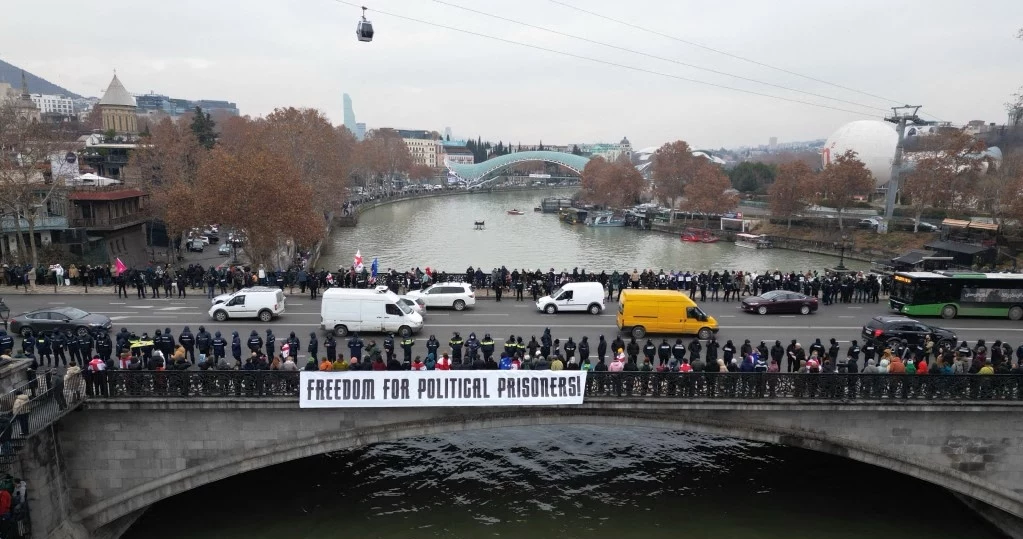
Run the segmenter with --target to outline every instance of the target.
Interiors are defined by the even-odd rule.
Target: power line
[[[720,75],[731,77],[788,91],[804,94],[811,96],[875,110],[888,112],[889,108],[878,107],[855,102],[780,85],[693,64],[599,41],[549,28],[485,12],[475,9],[455,4],[442,0],[432,0],[437,3],[489,17],[570,38],[590,43],[679,65]]]
[[[595,12],[569,4],[559,0],[548,0],[556,4],[603,19],[683,43],[716,53],[781,72],[867,96],[894,103],[904,103],[904,101],[892,99],[838,84],[778,67],[762,62],[724,51],[689,40],[667,34]]]
[[[650,74],[703,85],[777,100],[805,105],[863,116],[869,116],[866,112],[850,110],[828,105],[768,94],[700,80],[624,64],[599,59],[522,42],[464,29],[375,9],[370,11],[395,18],[428,25],[465,34],[542,51],[582,60],[598,63],[642,73]],[[362,5],[345,0],[334,0],[335,2],[362,9]]]

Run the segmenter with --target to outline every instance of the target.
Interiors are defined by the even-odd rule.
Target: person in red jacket
[[[443,353],[438,361],[437,361],[435,369],[438,370],[443,370],[445,371],[450,370],[451,364],[450,360],[447,353]]]

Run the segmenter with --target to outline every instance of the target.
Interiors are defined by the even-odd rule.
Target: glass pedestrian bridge
[[[542,161],[563,166],[581,175],[583,169],[588,162],[590,158],[569,153],[549,151],[523,151],[508,154],[493,158],[481,163],[473,164],[460,164],[452,163],[447,165],[448,169],[467,183],[470,187],[483,184],[494,179],[493,173],[515,163]]]

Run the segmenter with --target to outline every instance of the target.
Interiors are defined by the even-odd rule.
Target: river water
[[[483,193],[402,201],[372,209],[362,214],[356,228],[337,228],[320,261],[319,266],[333,269],[350,266],[357,251],[361,251],[366,267],[377,257],[381,273],[390,268],[404,271],[413,267],[436,268],[449,272],[463,272],[469,265],[487,270],[503,265],[509,268],[571,270],[576,267],[589,271],[646,269],[707,270],[798,271],[823,269],[837,265],[836,257],[785,250],[754,250],[738,247],[731,243],[701,244],[683,242],[675,235],[624,228],[603,228],[561,223],[555,214],[534,213],[532,209],[547,195],[569,196],[572,192],[562,190]],[[868,264],[847,260],[849,268],[864,269]],[[473,221],[486,221],[485,230],[474,230]],[[515,216],[505,213],[510,209],[524,209],[525,215]]]
[[[584,426],[567,428],[524,427],[480,431],[402,441],[320,456],[256,471],[208,485],[156,504],[124,535],[128,539],[329,539],[345,537],[390,539],[507,537],[613,539],[631,538],[842,539],[989,538],[1000,537],[943,489],[888,471],[833,456],[788,447],[682,432]]]

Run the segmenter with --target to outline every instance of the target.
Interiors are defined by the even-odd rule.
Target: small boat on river
[[[520,210],[516,209],[511,209],[513,210],[508,210],[507,213],[509,215],[524,215],[524,212]]]

